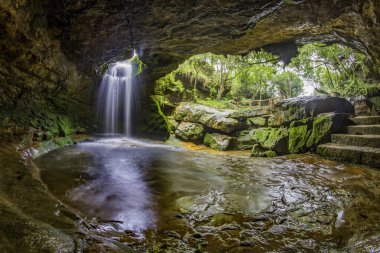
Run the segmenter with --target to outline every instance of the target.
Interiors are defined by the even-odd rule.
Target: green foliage
[[[197,100],[197,103],[200,104],[220,109],[227,109],[236,108],[230,101],[224,100],[208,99],[204,99],[206,100]]]
[[[279,74],[273,77],[272,84],[273,82],[274,89],[278,91],[281,97],[286,98],[296,97],[300,95],[303,91],[303,87],[304,85],[302,79],[295,73],[291,71],[284,71]]]
[[[251,105],[253,100],[264,100],[276,98],[289,98],[298,96],[304,93],[305,84],[314,88],[316,92],[328,95],[336,95],[333,93],[346,97],[365,95],[378,87],[368,81],[369,70],[366,56],[342,45],[309,44],[299,49],[299,55],[291,61],[290,66],[283,66],[277,57],[265,51],[254,51],[244,56],[222,55],[217,55],[209,53],[192,56],[174,71],[156,82],[155,94],[164,95],[172,101],[191,101],[218,108],[231,108]]]
[[[367,56],[357,52],[350,48],[338,44],[328,45],[317,43],[303,46],[299,51],[299,56],[293,59],[291,65],[299,71],[303,76],[305,78],[313,82],[317,92],[324,94],[331,94],[336,93],[345,97],[349,97],[361,95],[365,95],[373,89],[378,88],[374,85],[367,81],[369,72],[367,65]]]
[[[140,75],[145,69],[146,68],[146,64],[141,60],[137,54],[135,55],[129,60],[128,61],[133,64],[137,66],[137,69],[134,69],[134,76]]]
[[[182,82],[178,80],[177,81],[175,75],[176,73],[175,72],[171,72],[164,77],[159,79],[156,83],[155,90],[155,94],[163,95],[164,94],[172,92],[177,92],[182,93],[184,89]]]
[[[163,104],[162,100],[160,100],[161,96],[151,96],[151,97],[155,104],[157,108],[157,111],[162,120],[159,120],[166,130],[167,133],[169,133],[171,128],[171,125],[166,116],[163,112],[161,108],[162,103]],[[161,128],[163,128],[162,126]]]

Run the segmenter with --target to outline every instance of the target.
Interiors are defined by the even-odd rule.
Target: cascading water
[[[123,133],[131,137],[132,128],[132,111],[134,94],[134,90],[132,84],[132,65],[127,61],[113,63],[104,75],[99,89],[98,98],[98,118],[103,120],[103,129],[105,133],[110,134]]]

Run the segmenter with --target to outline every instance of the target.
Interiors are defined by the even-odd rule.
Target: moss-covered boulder
[[[307,142],[307,147],[315,151],[319,144],[326,143],[331,141],[331,134],[336,133],[342,132],[345,126],[350,124],[347,114],[327,113],[323,113],[325,114],[321,114],[314,118],[313,124],[312,133]]]
[[[193,103],[185,102],[187,103],[182,103],[175,109],[174,118],[177,121],[188,122],[202,124],[210,129],[227,133],[232,133],[240,128],[240,124],[238,120],[231,118],[226,117],[231,113],[231,110],[219,110],[206,106]]]
[[[299,153],[307,151],[307,142],[312,133],[312,127],[313,119],[311,118],[292,122],[289,129],[289,152],[292,153]]]
[[[270,150],[275,152],[280,155],[283,154],[288,154],[288,141],[289,133],[288,129],[284,128],[259,128],[249,131],[243,131],[238,134],[236,141],[236,147],[239,149],[252,149],[258,144],[260,146],[256,146],[256,150],[259,147],[266,151]]]
[[[235,148],[239,150],[245,150],[252,149],[252,148],[255,143],[255,141],[251,139],[250,131],[248,130],[244,130],[240,132],[237,135]]]
[[[277,156],[276,152],[272,150],[269,150],[264,148],[259,144],[255,144],[252,149],[251,157],[273,157]]]
[[[239,129],[241,125],[240,125],[239,121],[238,121],[235,119],[218,116],[213,116],[215,117],[212,117],[206,122],[205,123],[206,126],[212,129],[224,132],[225,133],[231,133]]]
[[[232,137],[216,133],[207,133],[204,138],[203,143],[213,149],[223,151],[229,149],[231,143]]]
[[[266,117],[258,116],[256,117],[252,117],[247,119],[247,122],[249,126],[254,127],[262,127],[267,126],[267,124],[268,122]]]
[[[264,148],[274,151],[278,154],[287,154],[288,152],[288,141],[289,133],[288,129],[284,128],[259,128],[251,131],[251,137],[255,142],[259,144]]]
[[[354,108],[352,104],[347,100],[343,98],[337,97],[315,96],[303,96],[305,97],[300,97],[283,100],[275,105],[272,111],[273,113],[269,120],[269,126],[275,127],[285,125],[289,125],[293,121],[300,120],[305,118],[314,117],[322,113],[334,112],[339,113],[345,113],[350,114],[354,113]]]
[[[248,109],[238,110],[228,115],[228,117],[240,120],[242,120],[254,117],[266,115],[270,114],[270,107],[268,106],[265,106],[261,107],[257,107],[250,109]]]
[[[177,137],[183,140],[189,140],[193,141],[200,140],[203,138],[204,134],[204,128],[202,124],[187,122],[181,122],[175,131],[176,138]]]
[[[213,108],[198,104],[194,103],[186,102],[184,102],[179,104],[176,108],[174,112],[174,116],[175,120],[180,121],[184,121],[196,123],[199,123],[200,118],[204,115],[221,115],[224,113],[223,112]]]

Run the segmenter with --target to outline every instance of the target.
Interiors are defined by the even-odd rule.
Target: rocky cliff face
[[[272,51],[282,54],[285,61],[295,52],[294,43],[304,43],[312,41],[341,42],[349,45],[372,56],[375,62],[379,63],[380,48],[377,42],[380,35],[379,24],[379,2],[372,0],[357,0],[353,1],[341,0],[330,1],[326,0],[313,1],[307,0],[287,1],[283,0],[267,1],[250,1],[206,0],[190,1],[166,0],[144,1],[124,0],[118,1],[90,0],[72,1],[50,4],[49,15],[55,18],[55,29],[65,28],[62,33],[64,51],[75,61],[84,64],[84,68],[96,66],[101,63],[130,55],[132,47],[138,49],[144,60],[155,71],[155,76],[159,76],[175,68],[177,64],[193,54],[208,52],[231,54],[243,54],[257,48],[265,46]]]
[[[61,49],[61,41],[55,37],[55,31],[48,28],[49,22],[43,1],[11,1],[5,0],[0,2],[0,46],[1,50],[0,65],[0,135],[9,135],[13,133],[21,134],[40,130],[39,134],[54,135],[56,131],[50,126],[59,125],[60,119],[68,117],[66,123],[75,126],[81,120],[85,121],[90,109],[88,105],[88,88],[92,83],[91,79],[77,70],[76,65],[69,61]]]
[[[0,4],[0,107],[8,111],[41,108],[64,114],[74,113],[70,117],[74,119],[83,119],[85,115],[90,115],[90,105],[93,100],[91,90],[98,81],[94,70],[100,70],[106,63],[130,57],[133,48],[137,49],[142,59],[149,67],[146,72],[148,82],[172,70],[183,60],[193,54],[207,52],[237,54],[244,54],[251,50],[262,47],[281,55],[285,62],[296,53],[296,45],[312,41],[339,42],[349,45],[371,56],[375,72],[380,73],[379,20],[379,2],[374,0],[296,1],[277,0],[273,1],[232,1],[223,0],[213,1],[207,0],[189,1],[165,0],[145,1],[123,0],[117,1],[95,0],[69,0],[65,1],[51,0],[2,0]]]

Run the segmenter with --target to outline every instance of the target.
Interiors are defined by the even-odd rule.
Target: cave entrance
[[[379,86],[371,80],[370,63],[367,56],[341,44],[332,44],[314,43],[305,45],[299,48],[298,55],[292,58],[290,62],[283,63],[281,57],[263,50],[250,52],[246,55],[218,55],[209,53],[194,55],[180,65],[177,69],[156,81],[153,98],[163,119],[157,121],[156,129],[167,129],[165,117],[171,115],[175,107],[182,102],[190,102],[221,109],[241,109],[253,107],[268,106],[285,99],[301,96],[334,96],[343,97],[351,100],[359,96],[366,96],[377,91]],[[157,114],[157,109],[153,108],[151,114]]]

